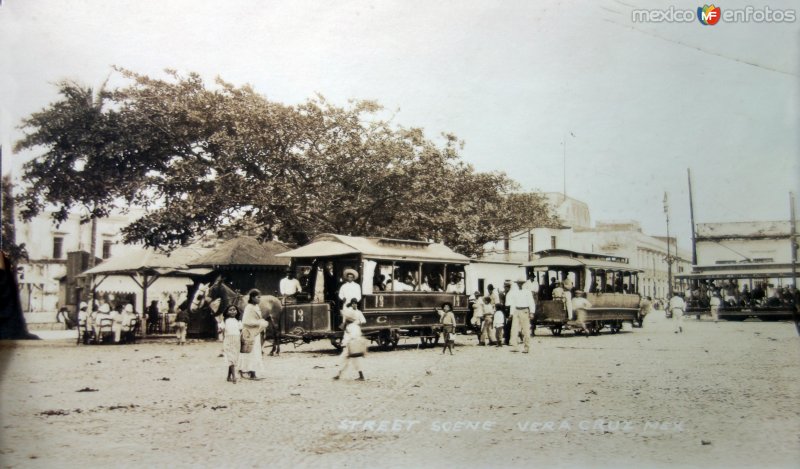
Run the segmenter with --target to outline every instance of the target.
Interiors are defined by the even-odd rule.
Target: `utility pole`
[[[673,294],[672,269],[673,258],[671,254],[671,246],[670,248],[671,241],[669,233],[669,207],[668,196],[665,191],[664,198],[664,210],[666,218],[667,240],[667,255],[666,259],[668,270],[668,299],[672,298]]]
[[[696,234],[695,227],[695,221],[694,216],[693,205],[692,182],[690,169],[687,168],[689,191],[690,213],[691,224],[692,246],[692,265],[695,266],[697,265]]]
[[[798,247],[796,225],[795,196],[793,192],[790,192],[790,220],[791,226],[790,230],[791,236],[792,260],[792,284],[795,289],[797,288],[797,284],[796,280],[797,276],[797,255]]]

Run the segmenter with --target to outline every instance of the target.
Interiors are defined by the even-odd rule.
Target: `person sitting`
[[[447,293],[463,294],[464,292],[463,284],[459,284],[459,278],[455,275],[451,275],[450,280],[445,291]]]
[[[374,277],[373,278],[373,291],[385,291],[385,276],[383,275],[378,275]]]
[[[392,286],[392,291],[399,292],[413,291],[413,287],[399,280],[398,280],[395,275],[395,279],[391,282]]]
[[[433,291],[433,290],[429,283],[428,276],[424,276],[422,284],[420,286],[419,291],[424,292],[429,292]]]
[[[571,319],[578,322],[580,325],[587,338],[589,337],[590,333],[586,323],[586,316],[588,308],[592,308],[592,304],[585,298],[585,293],[580,290],[576,290],[575,293],[576,297],[571,300],[572,310],[574,315]]]
[[[111,309],[108,303],[102,300],[98,308],[97,312],[94,317],[93,326],[96,339],[98,343],[102,343],[103,337],[100,329],[103,325],[104,320],[111,319]]]
[[[135,327],[136,321],[138,321],[138,316],[135,312],[132,304],[128,303],[130,304],[126,304],[120,317],[120,337],[124,332],[127,337],[131,333],[135,333],[134,329]],[[115,340],[118,342],[120,340]]]

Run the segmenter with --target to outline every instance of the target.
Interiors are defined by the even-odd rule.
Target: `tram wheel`
[[[615,323],[611,323],[609,327],[612,334],[616,334],[620,331],[622,326],[621,323],[617,322],[613,322]]]
[[[562,326],[558,325],[560,326],[551,326],[550,329],[553,336],[561,336],[562,332]]]

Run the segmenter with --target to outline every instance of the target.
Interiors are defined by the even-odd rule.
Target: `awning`
[[[355,254],[359,254],[360,251],[342,243],[331,241],[317,241],[302,247],[276,255],[276,257],[314,258],[319,257],[337,256]]]

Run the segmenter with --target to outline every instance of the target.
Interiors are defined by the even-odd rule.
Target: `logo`
[[[699,21],[704,25],[715,25],[720,19],[722,15],[720,7],[716,7],[712,4],[713,5],[706,5],[697,8],[697,16]]]

